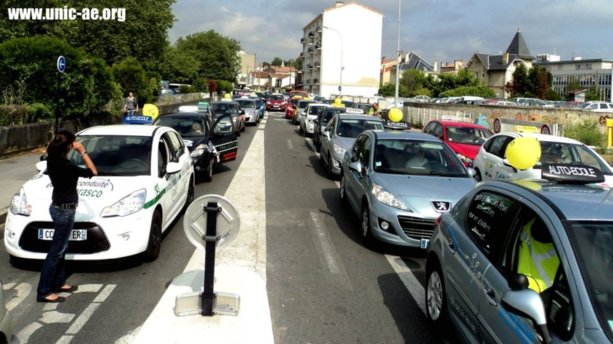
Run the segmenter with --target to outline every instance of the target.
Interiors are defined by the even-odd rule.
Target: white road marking
[[[311,211],[310,216],[315,232],[317,238],[321,248],[325,262],[334,279],[346,290],[353,290],[352,284],[344,266],[329,237],[325,229],[325,225],[320,218],[318,213]]]
[[[397,256],[385,255],[386,258],[389,263],[396,272],[407,289],[421,310],[424,315],[426,314],[425,299],[425,292],[424,288],[401,258]]]
[[[10,311],[14,309],[18,305],[32,292],[32,286],[27,283],[21,283],[14,288],[17,292],[15,296],[11,297],[10,301],[6,302],[6,308]],[[13,289],[13,283],[5,285],[5,290]]]
[[[65,333],[68,335],[74,335],[78,333],[91,317],[96,310],[97,310],[101,303],[92,303],[88,305],[88,306],[72,324],[69,328]]]
[[[287,140],[288,146],[289,149],[292,150],[293,150],[293,144],[291,140]]]

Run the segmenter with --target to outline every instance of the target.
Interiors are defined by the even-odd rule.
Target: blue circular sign
[[[56,66],[57,64],[57,70],[61,73],[63,73],[65,71],[66,65],[66,60],[64,56],[60,55],[57,60]]]

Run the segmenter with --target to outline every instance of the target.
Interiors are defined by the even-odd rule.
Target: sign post
[[[61,76],[64,72],[66,67],[66,60],[64,56],[60,55],[56,62],[56,67],[58,72],[56,82],[56,91],[55,114],[56,121],[55,130],[56,134],[59,130],[60,122],[60,110],[59,105],[60,101],[61,81]]]
[[[230,201],[220,195],[204,195],[194,200],[187,209],[184,216],[184,230],[188,240],[197,248],[205,250],[204,265],[204,283],[202,292],[193,292],[177,296],[175,303],[175,315],[180,316],[199,314],[203,316],[224,315],[238,315],[240,302],[240,295],[214,291],[215,273],[215,255],[217,247],[228,244],[237,236],[240,226],[240,216]]]

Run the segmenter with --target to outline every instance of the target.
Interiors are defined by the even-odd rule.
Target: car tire
[[[425,295],[426,317],[432,328],[437,329],[444,329],[447,325],[447,306],[445,296],[444,282],[441,268],[438,260],[434,259],[426,268],[426,286]],[[431,260],[429,256],[428,260]]]
[[[331,154],[328,155],[327,171],[328,177],[333,180],[335,179],[335,175],[333,173],[332,168],[333,162]]]
[[[372,247],[373,239],[370,224],[370,216],[369,207],[366,201],[362,207],[360,222],[360,232],[363,243],[368,247]]]
[[[192,203],[195,198],[195,181],[194,177],[191,177],[190,180],[187,195],[186,201],[184,207],[184,209],[188,209],[186,208]]]
[[[148,244],[145,252],[144,253],[144,261],[151,262],[157,259],[160,253],[161,248],[162,230],[162,216],[159,210],[156,210],[154,213],[152,218],[150,231]]]
[[[203,180],[206,182],[211,182],[213,178],[214,162],[214,160],[213,159],[209,159],[207,166],[203,172]]]
[[[346,192],[346,180],[341,170],[340,184],[339,191],[339,197],[342,203],[348,203]]]

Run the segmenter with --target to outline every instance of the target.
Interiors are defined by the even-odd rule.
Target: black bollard
[[[217,238],[217,231],[216,227],[217,223],[217,217],[222,208],[218,206],[218,202],[208,202],[204,209],[207,214],[207,223],[206,232],[203,238],[205,242],[205,260],[204,283],[204,290],[201,297],[202,306],[202,310],[201,314],[204,316],[213,316],[213,306],[215,295],[214,290],[215,253]]]

